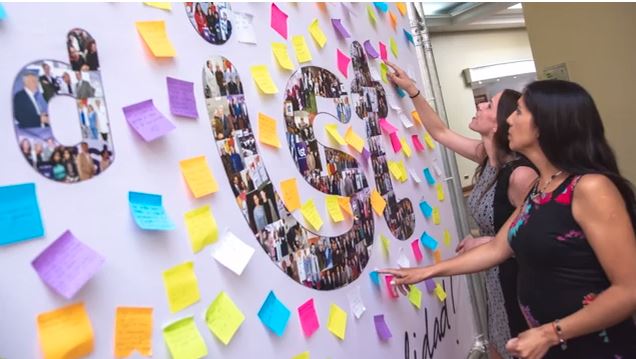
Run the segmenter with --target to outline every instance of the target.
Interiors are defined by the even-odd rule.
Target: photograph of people
[[[24,87],[14,94],[13,100],[14,118],[19,128],[49,127],[49,121],[47,112],[48,107],[42,93],[39,88],[39,82],[36,73],[30,71],[26,71],[21,75],[23,86]]]
[[[209,42],[216,45],[224,44],[230,38],[232,31],[232,24],[229,19],[230,9],[229,3],[223,2],[186,2],[185,5],[187,16],[199,35]]]

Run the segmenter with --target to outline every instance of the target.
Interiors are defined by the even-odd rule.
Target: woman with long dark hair
[[[395,275],[395,283],[404,294],[406,284],[415,283],[431,277],[471,273],[496,265],[514,254],[519,264],[518,297],[520,307],[531,328],[508,342],[507,349],[512,355],[523,358],[636,358],[636,325],[631,317],[636,311],[636,200],[632,186],[620,173],[612,150],[607,142],[599,112],[591,96],[579,85],[568,81],[548,80],[530,83],[519,102],[517,110],[508,118],[510,147],[526,156],[539,170],[540,176],[526,197],[524,202],[506,222],[493,241],[462,255],[429,267],[381,271]]]

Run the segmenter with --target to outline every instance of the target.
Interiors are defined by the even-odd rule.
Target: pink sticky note
[[[185,81],[170,77],[167,77],[167,85],[169,98],[169,102],[171,113],[178,116],[196,119],[198,115],[192,82]]]
[[[386,46],[383,42],[379,42],[380,54],[380,58],[385,61],[387,61],[387,50]]]
[[[424,147],[419,138],[417,134],[413,134],[415,135],[412,135],[412,142],[417,152],[419,152],[424,151]]]
[[[175,126],[154,106],[152,98],[151,99],[122,108],[126,118],[126,119],[129,124],[145,141],[150,142],[162,136],[175,129]]]
[[[419,240],[417,239],[415,239],[411,244],[412,249],[416,262],[418,262],[418,263],[422,261],[423,257],[419,244]]]
[[[338,49],[337,50],[337,61],[338,67],[340,71],[345,77],[346,78],[348,77],[347,72],[348,74],[348,67],[351,60],[348,56],[343,53]]]
[[[305,336],[309,337],[319,328],[319,324],[317,314],[315,309],[314,302],[313,298],[305,302],[305,303],[298,307],[298,313],[300,320]]]
[[[396,289],[391,283],[392,279],[393,281],[393,276],[391,275],[386,275],[385,277],[385,281],[387,289],[387,291],[390,297],[394,298],[398,298],[398,294]]]
[[[397,130],[397,128],[390,123],[386,118],[380,118],[378,122],[380,126],[385,133],[390,135],[391,134],[396,132]]]
[[[400,140],[397,135],[397,132],[394,132],[389,135],[390,136],[390,140],[395,154],[399,152],[402,150],[402,145]]]
[[[287,39],[287,21],[288,15],[281,11],[275,3],[271,3],[271,17],[270,26],[284,38]]]

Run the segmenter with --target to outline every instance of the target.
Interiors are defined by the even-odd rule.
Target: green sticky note
[[[390,47],[390,49],[392,53],[395,57],[396,59],[398,56],[398,50],[397,45],[393,37],[390,37],[389,43]]]
[[[388,83],[387,72],[388,72],[388,68],[386,64],[382,62],[381,64],[380,62],[381,77],[383,82]]]
[[[375,25],[376,21],[377,21],[376,18],[373,8],[371,5],[367,5],[367,10],[368,16],[372,24]]]
[[[222,291],[209,306],[206,312],[206,322],[209,328],[218,339],[226,345],[230,342],[233,336],[245,319],[245,316],[226,293]]]
[[[163,328],[163,334],[164,338],[173,359],[197,359],[207,356],[208,351],[204,341],[199,332],[193,317],[191,316],[175,321]]]
[[[419,288],[413,285],[409,286],[408,298],[411,303],[417,308],[420,309],[421,307],[422,292]]]
[[[383,250],[384,253],[387,258],[389,257],[390,250],[390,243],[388,239],[388,238],[383,235],[380,235],[381,242]]]

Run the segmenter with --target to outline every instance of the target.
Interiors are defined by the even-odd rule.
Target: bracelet
[[[410,98],[413,99],[420,95],[420,90],[418,89],[417,93],[415,95],[411,96],[409,95]]]
[[[560,346],[562,350],[566,350],[567,348],[567,342],[563,339],[561,326],[559,324],[559,319],[556,319],[553,323],[552,321],[552,326],[556,334],[560,344]]]

